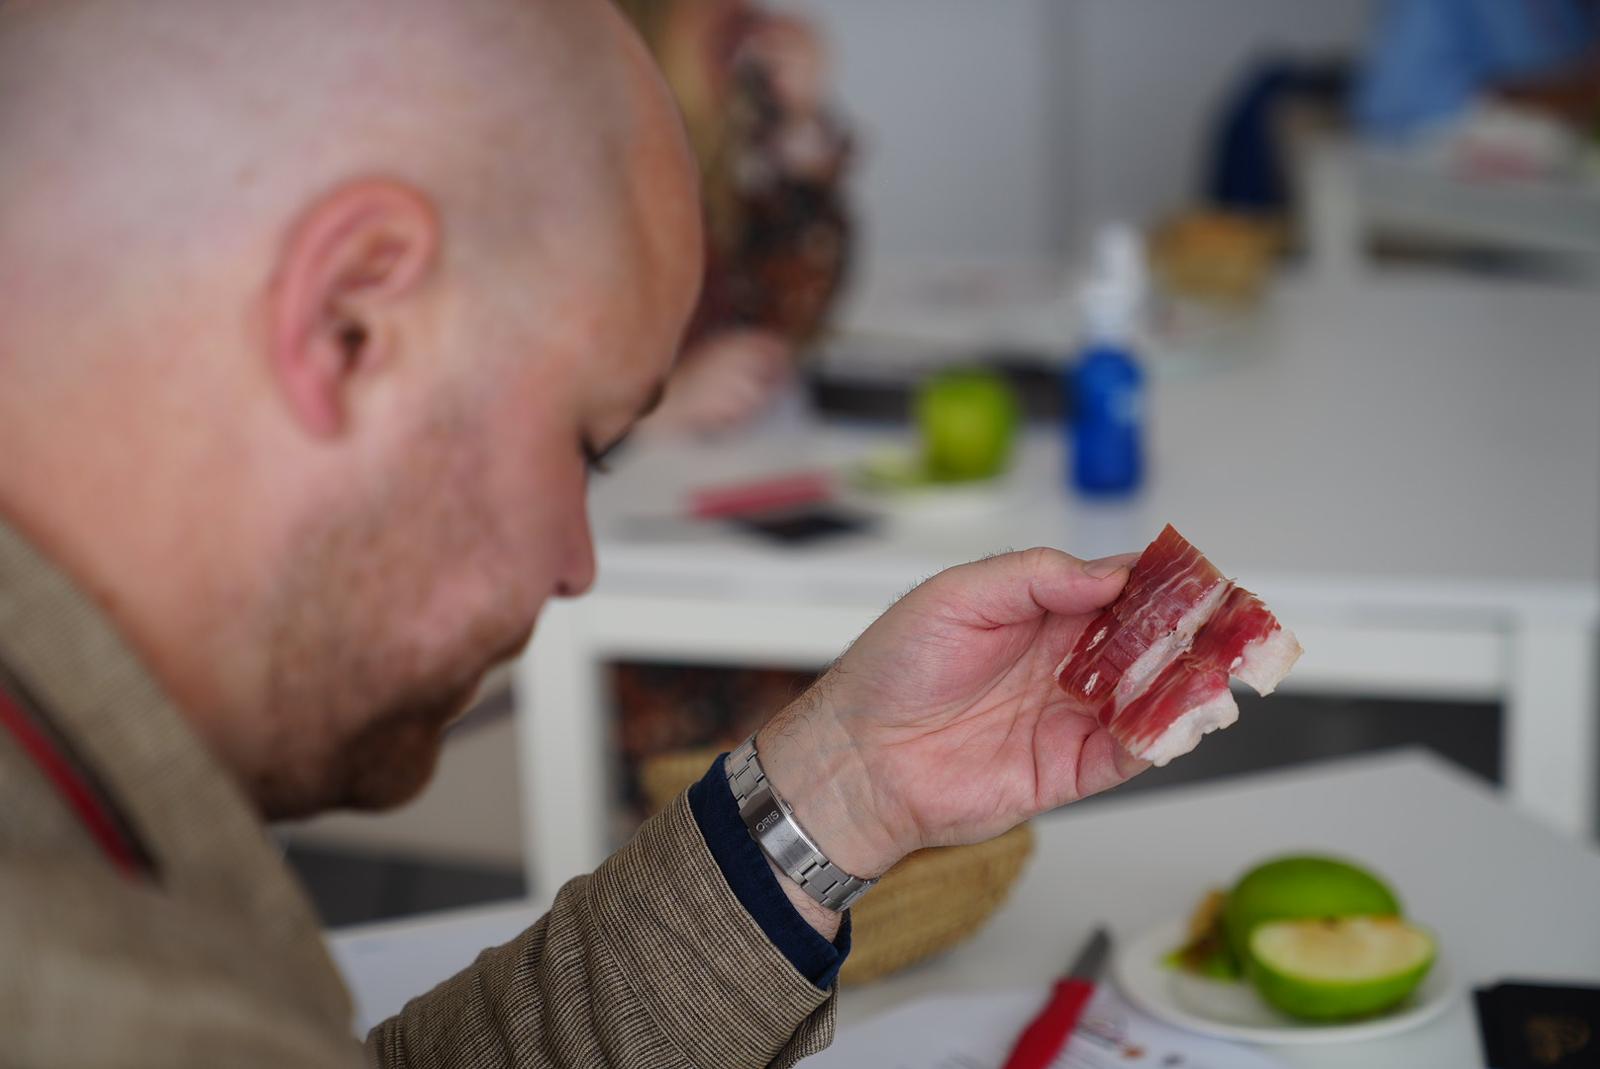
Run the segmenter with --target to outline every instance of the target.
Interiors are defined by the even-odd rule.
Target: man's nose
[[[556,595],[562,597],[576,597],[591,589],[596,577],[597,565],[591,530],[586,506],[580,504],[575,521],[569,530],[563,562],[556,586]]]

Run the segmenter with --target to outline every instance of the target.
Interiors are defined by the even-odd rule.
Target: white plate
[[[1441,954],[1420,988],[1398,1007],[1379,1016],[1341,1024],[1320,1024],[1296,1021],[1267,1005],[1248,983],[1204,979],[1162,965],[1161,959],[1185,940],[1187,923],[1178,918],[1121,943],[1112,960],[1113,979],[1126,997],[1139,1008],[1164,1022],[1206,1035],[1266,1044],[1304,1044],[1367,1040],[1405,1031],[1431,1020],[1451,1003],[1456,992]]]

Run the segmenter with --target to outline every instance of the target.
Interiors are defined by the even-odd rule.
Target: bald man
[[[445,728],[489,666],[523,645],[546,598],[581,594],[595,574],[583,498],[589,469],[657,399],[701,273],[695,182],[679,125],[641,46],[602,0],[9,0],[0,6],[0,1062],[12,1066],[357,1066],[364,1058],[312,913],[263,831],[264,822],[336,807],[389,807],[426,782]],[[1050,671],[1092,613],[1123,587],[1127,564],[1037,549],[951,569],[909,594],[869,629],[819,682],[591,875],[568,883],[545,919],[375,1029],[364,1057],[382,1066],[785,1066],[828,1042],[848,902],[911,849],[988,838],[1033,814],[1118,782],[1139,768],[1095,723],[1060,706]]]

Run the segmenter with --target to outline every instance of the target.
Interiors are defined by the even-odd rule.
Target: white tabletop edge
[[[886,575],[881,561],[859,561],[825,556],[799,556],[760,546],[719,547],[718,555],[699,566],[665,547],[601,543],[601,569],[593,592],[601,596],[689,598],[771,604],[775,584],[784,587],[784,601],[844,607],[885,607],[916,581],[966,560],[944,559],[931,554],[901,558],[895,575]],[[1237,577],[1242,584],[1286,612],[1304,603],[1323,614],[1422,616],[1509,622],[1535,621],[1592,627],[1600,622],[1600,584],[1579,582],[1398,578],[1349,574],[1302,575],[1258,570]]]
[[[1527,834],[1567,849],[1573,849],[1600,860],[1600,846],[1577,839],[1510,805],[1495,786],[1423,746],[1405,746],[1387,750],[1346,755],[1190,784],[1176,785],[1153,791],[1104,796],[1080,807],[1070,804],[1035,819],[1092,819],[1096,816],[1131,814],[1153,809],[1190,805],[1224,797],[1251,794],[1319,781],[1352,777],[1382,777],[1401,772],[1424,779],[1448,782],[1453,789],[1464,789],[1503,810],[1507,817],[1524,826]]]

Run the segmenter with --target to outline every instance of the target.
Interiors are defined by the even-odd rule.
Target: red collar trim
[[[153,865],[148,855],[99,786],[61,740],[38,707],[13,691],[22,691],[11,680],[0,674],[0,727],[16,740],[21,750],[37,767],[94,840],[108,860],[125,876],[137,878],[153,876]]]

